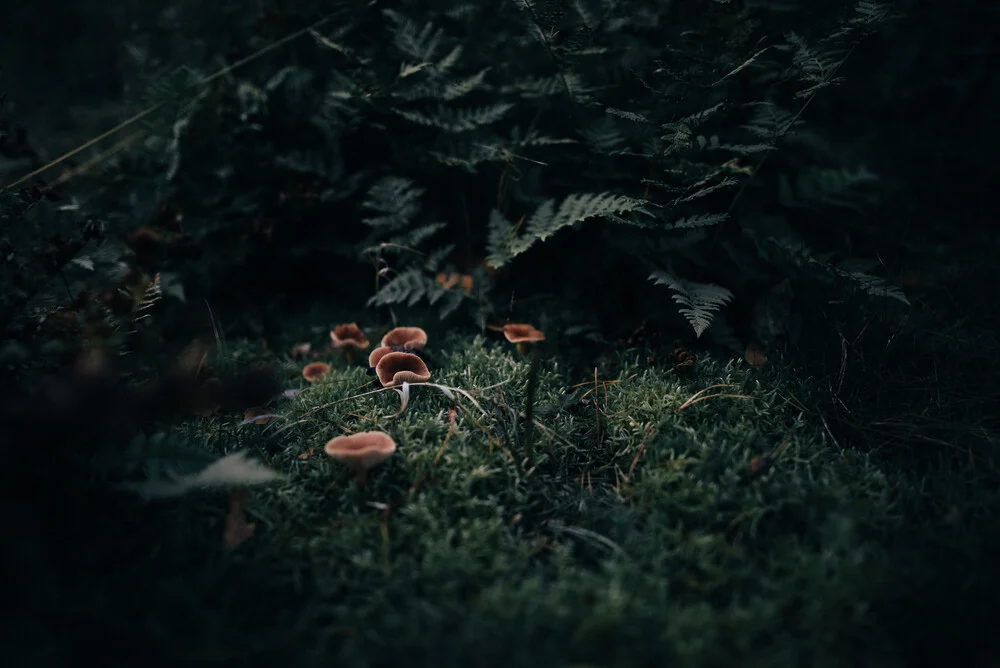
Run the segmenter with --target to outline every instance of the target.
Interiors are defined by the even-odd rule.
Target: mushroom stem
[[[353,351],[349,349],[345,349],[345,359],[348,364],[351,364],[353,360]]]
[[[356,480],[357,488],[360,489],[365,485],[367,478],[367,470],[363,467],[359,467],[356,471]]]
[[[531,358],[526,393],[524,450],[528,463],[529,468],[534,463],[533,440],[534,423],[533,416],[533,407],[537,388],[540,363],[540,357],[537,345],[531,345]]]

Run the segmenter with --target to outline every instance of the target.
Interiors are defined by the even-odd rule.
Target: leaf
[[[720,214],[703,214],[693,215],[686,218],[680,219],[669,224],[664,228],[669,230],[680,229],[690,229],[715,225],[725,221],[729,216],[725,213]]]
[[[463,132],[468,131],[491,124],[501,119],[514,105],[510,103],[502,103],[483,107],[454,109],[439,105],[435,112],[430,115],[410,110],[393,109],[394,112],[403,118],[417,124],[434,127],[451,132]]]
[[[216,461],[200,471],[194,474],[177,477],[173,480],[149,480],[139,483],[126,483],[122,487],[137,493],[146,499],[155,499],[177,497],[198,489],[260,484],[282,479],[282,475],[247,457],[247,452],[237,452]]]
[[[488,237],[488,264],[494,268],[498,268],[527,250],[538,241],[544,241],[559,231],[576,223],[595,217],[609,217],[628,212],[633,212],[648,216],[654,215],[645,208],[647,202],[608,192],[568,195],[556,208],[555,199],[546,200],[538,207],[524,225],[526,232],[518,234],[520,224],[514,225],[495,209],[491,210]]]
[[[410,397],[410,385],[408,382],[404,382],[399,390],[397,390],[400,396],[401,402],[399,410],[393,417],[398,417],[403,414],[408,405]]]
[[[689,321],[698,337],[708,328],[716,311],[733,299],[733,294],[725,288],[712,284],[698,283],[684,280],[664,271],[656,271],[649,278],[659,285],[666,285],[677,293],[673,297],[674,301],[683,306],[679,311]]]

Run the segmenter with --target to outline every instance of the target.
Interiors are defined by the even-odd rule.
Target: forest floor
[[[67,537],[67,558],[38,589],[37,609],[8,630],[32,645],[32,665],[54,665],[80,656],[176,665],[336,665],[519,666],[844,666],[938,665],[987,635],[989,597],[999,590],[994,564],[1000,494],[992,471],[946,455],[920,467],[837,445],[811,403],[809,385],[773,369],[749,367],[743,360],[700,358],[692,376],[682,377],[661,356],[639,348],[622,349],[586,378],[569,376],[554,345],[542,344],[532,461],[521,430],[530,360],[502,339],[432,334],[424,355],[434,384],[411,384],[404,411],[398,390],[381,390],[360,360],[329,354],[330,373],[313,384],[303,380],[303,362],[275,356],[287,388],[302,391],[263,407],[278,417],[258,425],[235,413],[193,418],[139,448],[155,455],[159,443],[189,452],[191,471],[222,455],[245,451],[283,476],[278,481],[252,487],[248,498],[223,490],[196,491],[180,498],[146,501],[128,491],[114,496],[115,522],[96,521],[81,502],[80,526],[87,539]],[[393,437],[398,450],[359,487],[350,471],[324,454],[323,445],[335,435],[381,429]],[[218,348],[209,368],[258,359],[259,348],[235,341]],[[227,522],[255,527],[226,539]]]

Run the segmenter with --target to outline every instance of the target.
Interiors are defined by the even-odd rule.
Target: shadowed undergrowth
[[[216,415],[182,423],[167,438],[199,457],[247,450],[286,476],[278,483],[253,488],[247,510],[255,534],[232,551],[223,546],[227,494],[208,490],[172,500],[145,503],[130,495],[94,495],[69,509],[80,532],[51,539],[65,544],[65,559],[49,564],[22,554],[46,575],[22,580],[23,625],[9,629],[31,644],[35,665],[85,656],[169,664],[282,665],[387,665],[405,657],[410,665],[691,665],[936,665],[946,657],[967,665],[986,656],[985,621],[995,612],[998,495],[989,471],[943,452],[938,465],[915,474],[872,454],[839,450],[806,403],[804,386],[735,360],[702,359],[693,378],[681,378],[642,349],[622,350],[593,378],[568,377],[552,349],[544,349],[537,397],[534,466],[524,462],[520,427],[529,361],[510,346],[453,336],[426,351],[433,382],[466,390],[475,401],[425,385],[412,385],[405,412],[395,391],[364,394],[377,387],[363,369],[334,356],[331,374],[311,386],[301,378],[302,362],[279,361],[289,388],[308,388],[266,407],[282,417],[265,425],[243,424],[242,415]],[[397,441],[398,451],[358,489],[349,470],[323,455],[323,443],[339,433],[383,429]],[[249,350],[233,344],[223,364],[247,359]],[[751,474],[751,461],[776,450],[766,470]],[[23,622],[41,611],[49,622],[45,632]]]

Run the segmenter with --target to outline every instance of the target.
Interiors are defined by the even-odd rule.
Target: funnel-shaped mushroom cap
[[[383,338],[380,345],[388,347],[401,347],[408,350],[422,350],[426,344],[428,339],[425,331],[418,327],[398,327],[389,331]]]
[[[330,372],[330,367],[328,364],[321,362],[314,362],[304,366],[302,373],[305,379],[310,382],[315,382]]]
[[[332,342],[333,348],[352,348],[362,350],[369,347],[369,342],[356,323],[339,324],[329,332]]]
[[[379,359],[375,367],[376,374],[383,387],[393,387],[405,383],[424,382],[430,379],[430,373],[424,361],[416,354],[402,352],[388,352]]]
[[[381,358],[394,350],[388,346],[380,346],[372,351],[369,356],[368,363],[371,368],[376,367]]]
[[[386,433],[377,431],[368,431],[334,438],[327,442],[324,448],[325,453],[330,457],[344,464],[357,473],[367,471],[388,459],[395,451],[396,445],[392,438]]]
[[[507,340],[512,343],[525,343],[536,342],[544,340],[545,336],[543,332],[528,324],[508,324],[503,327],[503,332]]]

